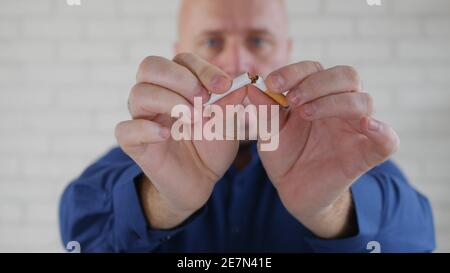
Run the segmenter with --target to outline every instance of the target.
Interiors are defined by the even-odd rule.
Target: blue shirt
[[[256,151],[256,145],[252,145],[252,160],[246,168],[239,172],[233,165],[216,185],[208,202],[198,211],[176,228],[169,230],[156,230],[150,228],[140,204],[135,181],[143,172],[120,148],[115,148],[85,170],[82,175],[67,187],[60,201],[60,229],[64,244],[70,241],[79,241],[82,252],[369,252],[368,242],[374,241],[379,244],[381,252],[429,252],[435,248],[434,228],[430,204],[425,197],[413,189],[399,169],[389,160],[361,176],[351,187],[357,221],[358,233],[352,237],[334,240],[323,240],[316,237],[287,211],[282,204],[275,189],[267,176]]]

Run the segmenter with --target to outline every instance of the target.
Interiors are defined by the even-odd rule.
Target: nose
[[[242,43],[237,40],[229,41],[223,49],[221,53],[216,57],[216,65],[223,69],[226,73],[232,77],[237,77],[243,73],[252,71],[252,54],[246,48]]]

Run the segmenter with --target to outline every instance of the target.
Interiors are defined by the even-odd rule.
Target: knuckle
[[[184,63],[188,63],[192,61],[192,60],[196,58],[196,57],[197,56],[192,53],[186,52],[181,52],[183,53],[178,53],[174,58],[173,60],[176,61]]]
[[[398,151],[400,144],[400,140],[398,136],[393,129],[383,124],[383,128],[385,128],[385,130],[389,131],[388,134],[389,134],[385,141],[383,143],[379,152],[380,156],[384,159],[388,158]]]
[[[296,67],[302,67],[300,68],[307,67],[311,67],[316,69],[320,71],[321,70],[323,70],[322,64],[320,62],[316,61],[308,60],[304,60],[306,61],[301,61],[297,63]]]
[[[119,145],[122,141],[123,137],[123,128],[126,122],[127,121],[124,121],[120,122],[115,126],[114,133],[116,139],[119,143]]]
[[[201,77],[195,74],[189,67],[193,65],[193,64],[199,57],[193,53],[183,52],[184,53],[179,53],[175,56],[173,60],[179,64],[180,64],[182,68],[181,73],[172,73],[173,79],[177,82],[181,82],[185,83],[185,88],[190,89],[190,92],[194,92],[200,87],[200,83],[198,81],[196,76]]]
[[[137,84],[133,86],[130,92],[128,100],[130,108],[134,108],[139,102],[140,101],[139,98],[141,95],[141,84]]]
[[[354,67],[350,66],[339,66],[339,69],[344,77],[349,80],[351,85],[350,88],[353,90],[360,90],[361,88],[361,81],[360,76],[356,69]]]
[[[161,62],[161,60],[164,58],[157,56],[148,56],[143,59],[139,66],[140,70],[145,70],[149,69],[155,64]]]
[[[190,66],[192,66],[193,70],[191,73],[195,74],[199,78],[205,78],[209,77],[213,75],[217,72],[214,66],[211,64],[201,59],[201,58],[194,54],[190,53],[179,53],[174,59],[185,65]]]
[[[154,69],[158,69],[162,68],[160,64],[165,60],[165,58],[158,56],[148,56],[144,58],[144,60],[140,63],[136,77],[138,80],[143,78],[144,73],[145,74],[151,74]]]
[[[391,141],[388,141],[386,146],[385,155],[387,157],[395,153],[398,149],[400,144],[400,140],[397,134],[394,132],[390,140]]]
[[[294,73],[302,75],[303,74],[310,74],[307,72],[317,72],[321,71],[318,62],[308,60],[306,61],[301,61],[297,63],[292,66],[293,70]]]
[[[148,90],[148,85],[142,84],[137,84],[133,86],[129,96],[129,101],[128,99],[130,113],[134,116],[135,116],[139,113],[144,113],[150,111],[148,110],[145,102],[150,101],[152,101],[158,99],[158,95],[156,92],[152,92],[151,90]],[[148,92],[144,94],[147,90],[151,92]]]

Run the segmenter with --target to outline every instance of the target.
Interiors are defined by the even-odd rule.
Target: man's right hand
[[[206,102],[209,97],[208,92],[222,93],[226,91],[231,84],[232,80],[224,71],[192,54],[184,53],[178,55],[171,61],[161,57],[148,57],[144,59],[139,68],[137,75],[137,84],[132,88],[129,98],[129,110],[133,120],[121,122],[117,126],[115,132],[116,137],[123,151],[129,155],[140,167],[145,175],[141,179],[139,187],[142,204],[146,215],[152,227],[164,229],[175,227],[204,205],[211,195],[214,185],[223,175],[235,159],[239,146],[238,141],[225,141],[190,140],[174,141],[170,135],[170,130],[173,120],[170,116],[172,108],[176,105],[185,105],[193,109],[194,97],[202,97],[202,101]],[[241,102],[245,94],[240,93],[218,103],[229,103],[233,99],[235,104]]]

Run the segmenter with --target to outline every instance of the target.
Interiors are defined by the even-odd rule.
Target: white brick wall
[[[62,251],[57,224],[57,203],[63,188],[90,163],[114,144],[113,129],[117,122],[127,118],[126,100],[140,60],[150,54],[171,57],[178,0],[81,0],[82,5],[78,7],[68,6],[65,0],[0,0],[0,251]],[[369,7],[364,0],[288,0],[292,36],[296,42],[293,60],[308,59],[321,60],[325,65],[348,64],[356,66],[361,72],[365,89],[374,95],[377,107],[377,116],[391,123],[399,132],[402,142],[401,148],[396,158],[416,187],[428,195],[434,207],[438,237],[438,251],[450,251],[450,170],[450,0],[382,0],[382,7]]]

